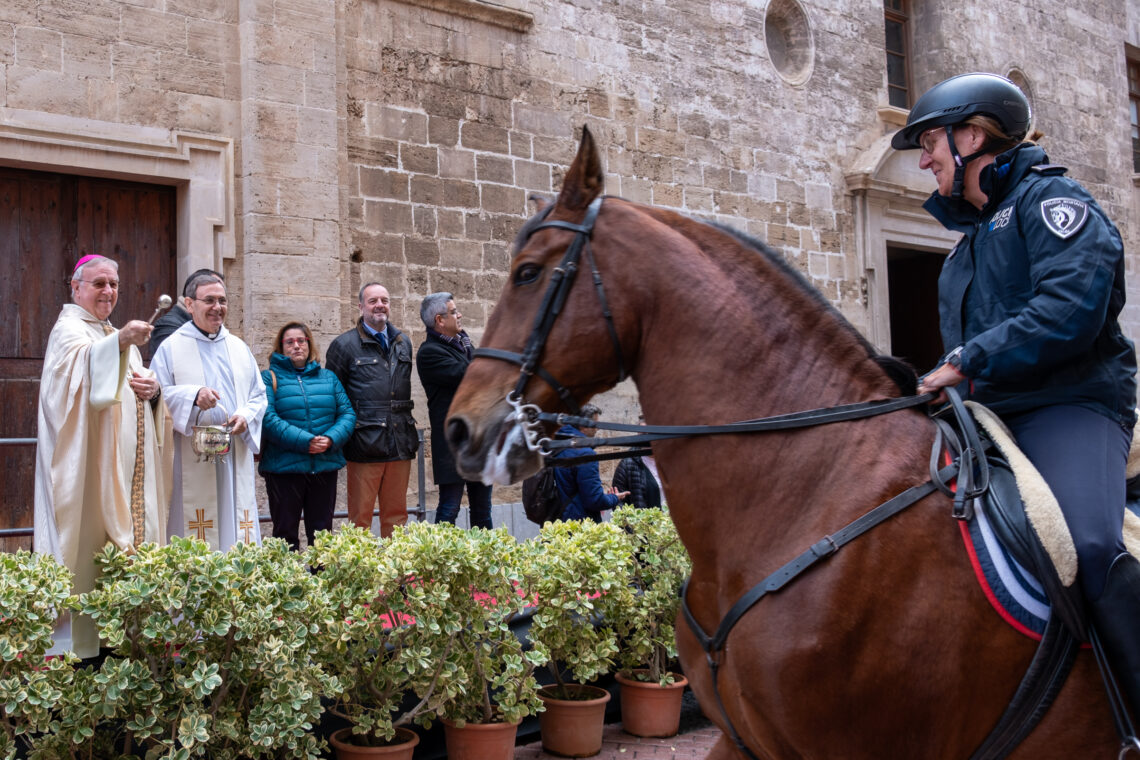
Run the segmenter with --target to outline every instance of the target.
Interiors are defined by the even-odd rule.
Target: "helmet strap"
[[[955,163],[955,169],[951,194],[952,199],[962,199],[964,195],[964,177],[966,166],[969,162],[985,154],[984,148],[966,157],[961,156],[956,146],[953,131],[953,125],[947,124],[945,128],[949,150]]]

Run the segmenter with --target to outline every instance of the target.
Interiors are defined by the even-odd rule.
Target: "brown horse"
[[[718,689],[732,724],[751,753],[761,758],[968,758],[994,726],[1020,681],[1037,645],[1002,622],[977,586],[946,496],[936,491],[752,607],[729,634]],[[648,425],[725,423],[809,409],[900,396],[900,389],[881,368],[869,343],[777,256],[721,228],[618,198],[606,198],[597,215],[582,272],[550,327],[539,367],[573,396],[569,402],[539,375],[521,387],[525,402],[550,411],[565,410],[614,385],[626,369],[636,383]],[[923,410],[909,409],[882,416],[791,431],[686,438],[653,443],[670,510],[694,564],[687,599],[696,620],[710,633],[738,599],[763,578],[817,541],[905,489],[925,481],[935,429]],[[463,477],[501,483],[518,481],[542,465],[518,415],[518,367],[485,354],[472,362],[451,407],[446,430]],[[1054,705],[1013,756],[1028,758],[1110,757],[1118,745],[1093,658],[1084,651]],[[488,323],[482,347],[521,353],[560,259],[577,236],[573,229],[534,225],[524,227],[502,296]],[[587,131],[547,220],[579,225],[602,191],[603,172],[593,139]],[[681,663],[703,708],[724,730],[704,653],[687,625],[677,622]],[[608,321],[586,264],[595,259],[613,319]],[[725,736],[709,758],[744,757]]]

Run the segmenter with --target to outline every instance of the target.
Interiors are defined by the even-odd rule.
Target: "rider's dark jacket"
[[[348,462],[373,463],[412,459],[418,448],[418,438],[412,413],[411,378],[413,363],[412,343],[402,332],[390,324],[386,325],[387,351],[364,329],[359,319],[357,325],[333,340],[326,353],[326,365],[340,380],[356,412],[356,427],[343,452]]]
[[[1043,149],[1025,142],[1001,155],[981,172],[980,183],[989,200],[980,211],[967,202],[933,194],[924,207],[947,228],[964,234],[945,262],[939,280],[939,305],[942,336],[947,353],[961,345],[960,370],[970,379],[970,396],[1003,415],[1055,404],[1074,404],[1092,409],[1132,428],[1136,399],[1136,360],[1133,344],[1122,333],[1117,318],[1125,303],[1123,247],[1119,232],[1083,186],[1064,176],[1065,168],[1050,165]]]

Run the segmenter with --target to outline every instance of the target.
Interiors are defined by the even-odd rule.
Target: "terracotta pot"
[[[446,719],[442,719],[448,760],[512,760],[515,752],[515,743],[519,722],[509,723],[467,723],[461,727]]]
[[[330,737],[330,742],[334,747],[338,760],[375,760],[379,758],[386,760],[412,760],[416,745],[420,742],[419,736],[413,731],[398,726],[392,745],[375,747],[359,746],[349,743],[351,734],[351,728],[345,728],[334,732]]]
[[[545,711],[539,714],[541,738],[544,752],[565,757],[590,757],[601,752],[606,703],[611,699],[609,692],[602,688],[568,683],[564,688],[573,694],[575,698],[565,699],[552,696],[560,691],[559,687],[545,687],[537,691],[545,706]]]
[[[684,676],[674,673],[675,683],[663,687],[656,682],[639,681],[617,674],[616,679],[620,685],[622,727],[624,732],[641,737],[670,737],[678,734],[684,687],[689,683]],[[634,671],[643,673],[647,671]]]

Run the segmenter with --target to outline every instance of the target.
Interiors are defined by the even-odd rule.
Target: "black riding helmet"
[[[986,73],[970,73],[956,76],[937,84],[922,95],[911,110],[906,125],[893,136],[891,144],[895,150],[918,149],[920,136],[931,127],[960,124],[973,114],[986,114],[996,119],[1010,139],[1020,140],[1028,132],[1031,116],[1029,103],[1022,91],[1011,81],[998,75]]]

